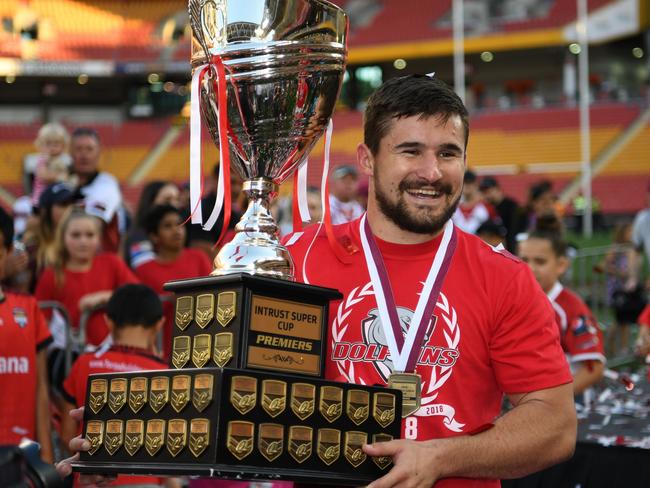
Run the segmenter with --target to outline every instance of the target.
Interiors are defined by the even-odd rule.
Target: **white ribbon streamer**
[[[196,224],[203,224],[201,202],[201,189],[202,157],[201,153],[202,139],[202,132],[200,105],[201,99],[199,81],[202,73],[208,69],[208,65],[204,64],[196,68],[192,77],[191,86],[191,90],[190,135],[190,203],[191,223]]]
[[[309,161],[307,156],[305,163],[298,169],[297,186],[297,194],[299,215],[302,222],[311,222],[311,217],[307,200],[307,181],[308,165]]]

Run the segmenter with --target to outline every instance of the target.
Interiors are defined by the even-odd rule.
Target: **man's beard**
[[[435,216],[432,211],[424,213],[422,211],[416,212],[410,212],[403,195],[408,190],[413,190],[425,187],[440,192],[446,200],[453,198],[451,185],[445,183],[437,182],[433,184],[421,181],[410,181],[404,180],[398,185],[399,196],[396,202],[390,201],[387,194],[383,192],[379,185],[375,182],[375,197],[380,211],[397,225],[401,230],[419,234],[435,234],[442,230],[447,221],[450,220],[459,204],[462,192],[446,206],[442,214]]]

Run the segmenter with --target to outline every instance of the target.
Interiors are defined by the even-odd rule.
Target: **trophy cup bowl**
[[[228,136],[231,166],[244,180],[243,189],[249,198],[249,206],[235,229],[236,233],[232,241],[224,245],[215,259],[213,275],[224,275],[242,272],[290,280],[295,279],[293,262],[286,248],[279,243],[278,228],[269,210],[270,200],[277,194],[278,186],[297,170],[324,131],[331,117],[341,86],[345,69],[347,16],[340,8],[324,0],[189,0],[190,21],[193,33],[191,62],[194,69],[210,62],[212,56],[221,56],[226,72]],[[212,69],[199,85],[203,118],[215,143],[219,146],[217,96]]]

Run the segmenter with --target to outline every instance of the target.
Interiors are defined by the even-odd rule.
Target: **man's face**
[[[385,137],[381,140],[377,154],[373,156],[365,144],[358,147],[358,156],[362,165],[371,178],[369,190],[369,203],[374,199],[381,214],[405,231],[421,234],[434,234],[441,230],[454,212],[461,196],[465,166],[465,134],[461,119],[458,115],[452,115],[446,122],[439,116],[423,118],[415,116],[393,120]]]
[[[463,195],[463,199],[468,202],[473,202],[477,197],[478,199],[479,193],[478,184],[475,182],[470,183],[466,182],[463,187],[462,193]]]
[[[358,177],[352,174],[349,174],[331,181],[330,190],[333,195],[342,202],[348,202],[353,200],[357,196],[358,190]]]
[[[482,190],[483,197],[490,203],[494,205],[498,204],[501,199],[501,190],[497,187],[490,187]]]
[[[172,251],[179,251],[184,247],[186,234],[185,228],[182,224],[181,216],[174,212],[170,212],[165,215],[159,223],[157,233],[150,236],[154,244],[157,248]]]
[[[556,281],[561,277],[568,267],[568,260],[564,257],[559,257],[555,255],[551,244],[548,240],[537,238],[531,238],[519,243],[518,249],[520,258],[529,265],[536,279],[544,291],[547,293],[551,290]]]
[[[96,138],[89,135],[83,135],[72,138],[70,150],[73,163],[73,168],[76,173],[82,175],[89,175],[97,171],[100,153],[100,147]]]

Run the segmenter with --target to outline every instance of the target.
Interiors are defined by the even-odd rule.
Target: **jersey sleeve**
[[[496,379],[502,390],[507,393],[524,393],[557,386],[571,382],[572,378],[560,342],[558,329],[550,303],[535,280],[527,266],[518,264],[514,276],[510,277],[506,285],[500,285],[501,293],[494,297],[495,311],[492,336],[490,342],[490,353]]]
[[[564,343],[570,356],[571,363],[595,360],[606,363],[603,345],[603,337],[599,327],[589,310],[585,308],[576,316],[568,318],[567,330],[564,336]]]
[[[139,283],[140,281],[132,271],[126,264],[118,255],[112,254],[111,257],[111,263],[115,266],[114,273],[115,271],[116,286],[120,286],[126,284],[135,283]]]
[[[644,326],[650,328],[650,304],[645,307],[639,316],[637,320],[638,324],[642,326]]]
[[[34,298],[32,306],[32,317],[35,328],[36,350],[39,351],[50,344],[53,340],[52,335],[46,322],[43,314],[39,308],[36,300]]]

